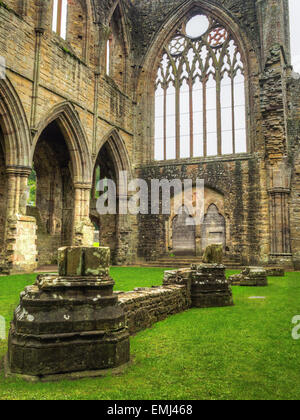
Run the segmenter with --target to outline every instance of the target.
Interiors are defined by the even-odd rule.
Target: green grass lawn
[[[0,374],[0,399],[300,399],[300,341],[294,341],[290,335],[293,327],[291,320],[296,315],[300,315],[300,273],[288,273],[286,278],[270,278],[268,288],[233,287],[235,306],[226,308],[194,309],[174,316],[131,338],[131,351],[133,362],[120,376],[80,380],[81,381],[41,384],[31,384],[15,379],[5,380],[2,370]],[[161,284],[163,269],[143,268],[112,268],[111,273],[117,282],[115,290],[130,290],[135,287]],[[33,283],[35,275],[0,277],[0,315],[10,320],[24,286]],[[6,341],[0,341],[0,359],[5,355],[7,345]],[[266,300],[250,300],[249,296],[265,296]]]

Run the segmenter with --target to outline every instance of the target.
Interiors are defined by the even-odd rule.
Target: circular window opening
[[[186,33],[188,37],[193,38],[197,38],[204,34],[208,29],[209,27],[209,21],[207,17],[203,15],[197,15],[195,16],[189,20],[186,26]]]

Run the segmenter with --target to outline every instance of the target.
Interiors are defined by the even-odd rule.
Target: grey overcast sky
[[[289,0],[290,14],[291,37],[291,45],[292,63],[296,72],[300,73],[300,0]]]

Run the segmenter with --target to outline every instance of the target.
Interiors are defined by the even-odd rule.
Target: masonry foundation
[[[246,268],[239,274],[231,276],[228,280],[231,285],[242,286],[268,286],[267,272],[264,268],[258,267],[249,267],[247,268]]]
[[[8,353],[6,362],[7,368],[6,373],[24,375],[25,380],[29,377],[37,379],[51,379],[52,375],[70,374],[76,372],[85,372],[86,377],[91,370],[91,376],[95,376],[95,371],[119,367],[129,361],[129,335],[125,327],[125,316],[123,311],[118,305],[118,296],[113,294],[114,281],[110,278],[109,273],[110,250],[106,248],[94,248],[68,247],[59,250],[59,277],[42,275],[38,277],[36,282],[33,286],[27,287],[21,295],[21,301],[15,312],[9,335]]]

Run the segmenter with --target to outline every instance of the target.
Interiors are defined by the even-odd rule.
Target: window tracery
[[[202,14],[195,16],[179,28],[173,37],[164,48],[162,58],[158,69],[155,88],[155,160],[161,160],[243,153],[247,152],[246,119],[245,88],[245,78],[244,67],[239,47],[229,31],[217,22],[214,18]]]

